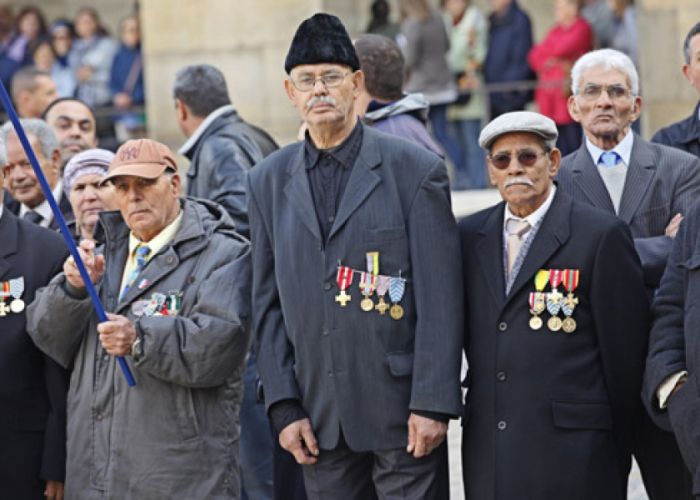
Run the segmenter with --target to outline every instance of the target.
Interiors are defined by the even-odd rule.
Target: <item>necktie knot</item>
[[[24,214],[23,219],[37,225],[41,223],[43,219],[43,216],[37,212],[33,210],[29,210],[31,211],[28,211]]]
[[[135,259],[138,267],[141,268],[144,266],[151,252],[150,246],[139,244],[135,250]]]
[[[600,157],[599,164],[602,164],[608,167],[613,167],[620,163],[622,159],[618,153],[614,151],[610,151],[608,152],[603,152]]]
[[[506,222],[506,231],[509,236],[516,236],[521,239],[523,235],[528,232],[531,227],[527,220],[523,219],[509,218]]]

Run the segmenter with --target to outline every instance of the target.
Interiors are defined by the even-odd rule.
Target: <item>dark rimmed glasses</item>
[[[517,152],[516,157],[518,162],[525,167],[533,167],[539,158],[548,154],[548,152],[539,152],[532,150],[526,149]],[[491,163],[496,169],[503,170],[508,168],[512,159],[512,154],[503,152],[488,156]]]

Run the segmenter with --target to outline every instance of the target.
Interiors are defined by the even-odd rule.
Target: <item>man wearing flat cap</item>
[[[462,454],[466,498],[508,500],[525,497],[534,499],[625,500],[631,460],[632,424],[639,398],[647,344],[648,306],[640,264],[628,227],[613,216],[572,200],[552,182],[560,166],[561,152],[555,147],[557,131],[553,121],[537,113],[517,112],[502,115],[484,127],[478,140],[487,153],[488,177],[497,187],[504,201],[459,222],[465,285],[465,350],[468,362]]]
[[[352,499],[383,498],[428,499],[445,498],[447,485],[445,466],[447,421],[460,412],[459,387],[460,349],[462,330],[462,289],[458,234],[450,203],[448,179],[443,160],[422,148],[364,126],[352,111],[364,76],[347,32],[337,17],[319,13],[300,24],[287,55],[285,91],[309,129],[304,139],[268,157],[249,173],[249,211],[253,257],[253,306],[259,369],[263,380],[266,406],[281,443],[302,465],[309,499]]]
[[[108,322],[99,322],[72,257],[65,262],[62,272],[39,292],[29,308],[27,330],[37,346],[64,367],[72,369],[68,402],[66,498],[119,498],[130,499],[183,498],[239,498],[237,417],[241,398],[241,374],[248,343],[250,280],[249,242],[236,233],[225,209],[211,202],[180,198],[180,181],[172,152],[163,144],[145,139],[126,142],[117,152],[104,180],[113,184],[118,211],[101,213],[100,217],[106,243],[95,251],[92,240],[81,241],[80,253],[108,314]],[[129,387],[114,357],[122,355],[135,377],[136,387]]]

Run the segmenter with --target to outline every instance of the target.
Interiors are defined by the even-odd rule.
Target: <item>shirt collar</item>
[[[144,244],[147,244],[151,251],[147,260],[158,253],[161,249],[171,241],[174,237],[181,224],[183,217],[183,210],[181,209],[176,219],[167,226],[153,238]],[[135,236],[133,232],[130,232],[129,241],[129,255],[133,256],[134,251],[138,245],[144,243]]]
[[[528,222],[531,228],[536,227],[536,226],[546,214],[552,204],[556,190],[556,185],[552,182],[548,196],[542,205],[526,217],[522,218],[513,215],[509,208],[507,202],[505,205],[503,225],[503,230],[505,231],[507,220],[512,218],[518,220],[524,220]]]
[[[310,170],[318,164],[322,152],[331,156],[345,168],[350,168],[354,164],[362,137],[362,126],[359,118],[351,133],[340,145],[327,149],[321,149],[317,148],[311,139],[308,130],[305,134],[306,169]]]
[[[50,204],[46,198],[40,204],[33,208],[29,207],[23,203],[20,206],[19,218],[23,218],[27,212],[33,211],[42,216],[41,226],[48,227],[53,217],[53,213]],[[57,204],[60,203],[61,195],[63,197],[62,180],[59,179],[52,191],[52,194]]]
[[[231,111],[235,111],[234,105],[229,104],[220,107],[210,113],[197,128],[194,133],[190,136],[179,150],[178,153],[184,156],[191,150],[212,122],[224,114]]]
[[[617,153],[621,158],[625,165],[629,166],[634,139],[634,135],[630,126],[630,128],[624,138],[611,150]],[[599,160],[602,153],[607,152],[593,144],[586,135],[585,141],[586,147],[595,165],[598,165]]]

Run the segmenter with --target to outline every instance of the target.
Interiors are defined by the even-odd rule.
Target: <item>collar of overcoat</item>
[[[378,132],[363,124],[363,138],[360,150],[341,200],[335,220],[328,237],[329,242],[377,186],[381,181],[381,177],[373,170],[380,166],[382,160],[377,139]],[[293,160],[289,165],[288,170],[289,177],[284,189],[285,194],[302,222],[313,235],[321,242],[321,235],[313,199],[304,162],[304,146],[302,141]]]
[[[503,221],[505,206],[503,201],[493,209],[479,230],[475,253],[480,261],[480,267],[484,273],[484,280],[493,296],[495,303],[499,305],[499,311],[503,310],[518,293],[520,289],[533,279],[536,274],[568,239],[570,235],[572,200],[558,188],[551,205],[543,219],[508,295],[505,295],[503,247]]]
[[[631,155],[617,217],[630,224],[654,177],[657,169],[652,148],[638,135],[634,133],[634,141]],[[593,161],[584,143],[573,155],[571,172],[574,180],[592,205],[614,214],[614,208],[608,192],[596,165]]]

